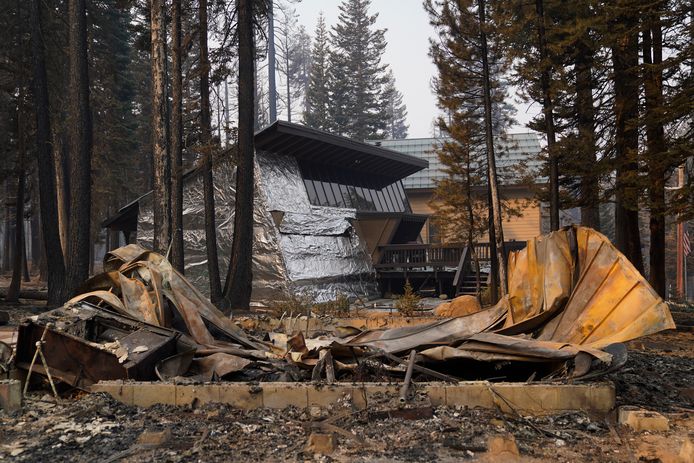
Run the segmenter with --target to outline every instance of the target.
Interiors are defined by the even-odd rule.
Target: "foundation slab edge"
[[[226,382],[201,384],[179,384],[155,382],[100,381],[91,387],[91,392],[105,392],[124,404],[146,407],[156,404],[187,406],[203,405],[209,403],[220,403],[243,409],[267,408],[280,409],[292,406],[300,408],[334,405],[348,398],[357,409],[368,406],[368,398],[376,394],[397,396],[401,383],[338,383],[330,385],[325,384],[272,382],[255,384]],[[529,415],[545,415],[568,411],[583,411],[595,414],[607,414],[615,407],[616,397],[614,385],[608,382],[566,385],[562,384],[493,383],[482,381],[472,381],[455,384],[432,382],[416,384],[415,390],[427,394],[433,406],[443,405],[476,408],[499,409],[506,413],[519,413]]]

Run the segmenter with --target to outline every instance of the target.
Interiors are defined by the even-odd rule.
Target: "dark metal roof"
[[[256,149],[278,154],[295,156],[299,160],[338,167],[380,176],[393,182],[399,180],[428,167],[428,161],[381,147],[372,145],[289,122],[277,121],[254,135]]]

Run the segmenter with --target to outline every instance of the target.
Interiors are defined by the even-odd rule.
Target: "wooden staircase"
[[[477,281],[469,248],[466,245],[462,250],[455,275],[453,281],[454,297],[462,295],[477,295]],[[489,243],[476,243],[474,247],[480,262],[485,262],[491,259]],[[480,270],[480,293],[491,285],[489,272]],[[505,242],[506,257],[512,251],[516,251],[524,248],[526,242]]]
[[[477,295],[477,280],[475,271],[472,270],[463,276],[459,286],[457,286],[455,296],[466,295]],[[480,291],[483,292],[489,285],[489,273],[484,271],[480,271]]]

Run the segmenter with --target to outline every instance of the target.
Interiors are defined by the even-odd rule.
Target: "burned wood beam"
[[[406,402],[408,397],[409,387],[411,381],[413,370],[415,363],[416,354],[416,350],[412,349],[410,352],[407,364],[407,368],[404,383],[400,390],[400,402]]]
[[[414,364],[413,369],[423,374],[445,381],[453,383],[458,383],[459,379],[427,368],[419,365]],[[374,349],[376,353],[398,363],[402,365],[406,365],[408,363],[406,361],[394,355],[384,351],[380,349]]]

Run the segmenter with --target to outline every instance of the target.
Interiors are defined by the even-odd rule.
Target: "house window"
[[[428,225],[428,228],[429,244],[437,244],[441,243],[440,231],[439,230],[437,226],[430,220],[427,221]]]
[[[355,172],[330,166],[319,165],[310,163],[300,163],[300,168],[307,193],[311,204],[318,206],[353,208],[359,211],[382,212],[411,213],[411,208],[400,180],[382,188],[378,178],[359,172]]]

